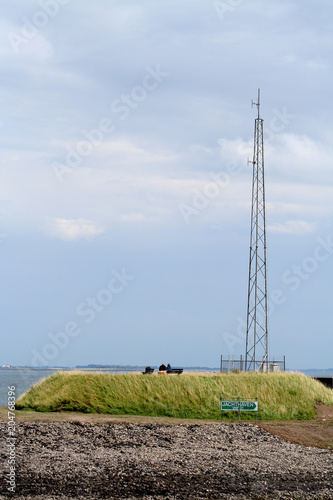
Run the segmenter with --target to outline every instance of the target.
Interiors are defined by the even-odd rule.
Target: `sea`
[[[59,370],[17,368],[13,369],[9,368],[2,368],[0,371],[0,406],[7,406],[8,402],[8,393],[11,387],[15,386],[15,395],[16,399],[27,391],[32,385],[58,371]]]

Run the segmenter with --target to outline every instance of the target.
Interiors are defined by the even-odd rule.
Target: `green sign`
[[[228,411],[239,411],[239,401],[230,401],[222,400],[221,403],[221,410]]]
[[[221,411],[258,411],[258,402],[256,401],[243,401],[233,400],[229,401],[225,400],[221,400]]]

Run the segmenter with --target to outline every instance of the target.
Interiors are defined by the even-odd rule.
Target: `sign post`
[[[240,415],[241,411],[252,411],[256,412],[256,423],[257,425],[258,404],[258,400],[257,396],[254,401],[246,398],[242,400],[238,397],[236,398],[224,399],[222,395],[221,400],[221,419],[223,423],[223,411],[238,411],[239,417],[240,422]]]

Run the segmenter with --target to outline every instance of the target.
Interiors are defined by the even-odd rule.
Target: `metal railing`
[[[285,356],[279,359],[274,359],[274,356],[272,360],[265,360],[263,363],[263,360],[255,360],[248,361],[247,366],[246,365],[245,359],[241,354],[238,360],[233,357],[235,356],[228,356],[223,358],[223,355],[221,355],[220,364],[220,372],[225,372],[229,373],[236,372],[249,371],[272,372],[285,371],[286,367]],[[260,366],[260,369],[256,369],[257,366]]]

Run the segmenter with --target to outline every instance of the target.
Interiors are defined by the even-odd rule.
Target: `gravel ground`
[[[171,426],[154,424],[138,425],[133,424],[50,423],[19,423],[16,430],[16,485],[15,498],[28,500],[33,499],[133,499],[140,498],[145,500],[178,499],[333,499],[333,451],[309,448],[290,443],[268,433],[257,426],[246,424],[179,425]],[[8,473],[5,422],[0,422],[2,478]],[[6,482],[2,481],[2,498],[13,495],[6,491]]]

